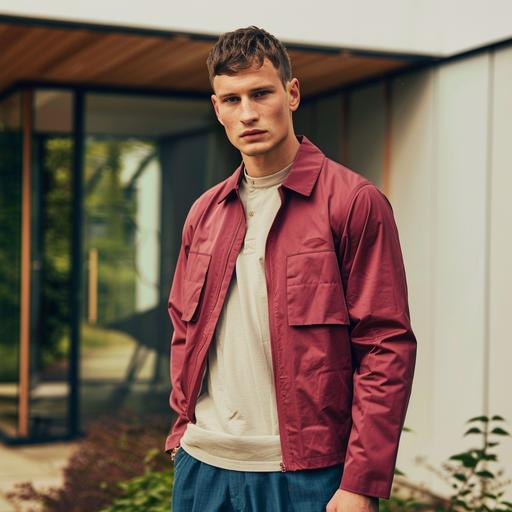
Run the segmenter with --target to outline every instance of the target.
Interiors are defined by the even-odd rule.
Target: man
[[[169,313],[174,327],[170,357],[171,384],[170,406],[179,414],[166,441],[165,449],[174,459],[173,511],[289,511],[366,512],[378,510],[378,498],[389,498],[397,452],[410,394],[416,358],[416,340],[410,326],[406,280],[397,231],[390,203],[380,190],[361,175],[326,157],[306,136],[294,134],[292,115],[300,104],[299,80],[292,78],[289,58],[282,43],[265,31],[253,26],[223,34],[209,53],[207,64],[213,91],[212,104],[230,142],[241,152],[242,162],[230,177],[203,193],[191,207],[183,227],[181,247],[169,298]]]

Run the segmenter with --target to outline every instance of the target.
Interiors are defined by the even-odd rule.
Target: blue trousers
[[[283,472],[279,471],[263,472],[225,470],[202,462],[190,455],[182,448],[178,451],[174,464],[174,477],[172,499],[172,512],[325,512],[326,506],[338,488],[341,480],[343,464],[325,468]]]

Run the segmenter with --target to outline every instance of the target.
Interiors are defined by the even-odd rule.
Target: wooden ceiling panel
[[[9,71],[4,71],[8,66],[20,58],[26,58],[27,55],[33,53],[33,50],[44,36],[48,34],[48,29],[44,27],[33,27],[33,30],[20,30],[14,31],[11,35],[11,39],[3,42],[2,50],[0,53],[0,69],[7,74]]]
[[[190,76],[200,69],[206,78],[207,76],[206,59],[210,48],[202,43],[196,42],[188,45],[186,48],[174,53],[169,63],[162,72],[152,78],[152,81],[158,86],[167,86],[177,78],[177,82]]]
[[[324,53],[310,51],[306,52],[292,51],[288,51],[289,56],[291,61],[293,74],[296,69],[309,64],[309,63],[316,62],[320,58],[325,57]]]
[[[43,58],[39,59],[41,64],[38,68],[39,78],[45,80],[49,80],[53,69],[60,65],[82,49],[94,43],[96,35],[86,30],[78,30],[74,31],[64,30],[60,30],[59,33],[60,34],[59,43],[48,49]]]
[[[44,60],[39,57],[42,55],[46,56],[48,51],[50,51],[54,48],[59,46],[60,34],[57,32],[44,32],[37,34],[37,37],[25,37],[23,43],[14,55],[9,51],[6,52],[5,59],[0,65],[2,68],[2,72],[11,75],[15,75],[22,76],[26,74],[30,76],[34,73]]]
[[[168,83],[168,76],[178,76],[182,73],[190,72],[197,69],[199,62],[204,62],[208,51],[203,42],[189,41],[178,48],[174,48],[168,52],[154,68],[146,75],[146,80],[156,86],[160,86]]]
[[[91,78],[96,79],[102,82],[112,80],[112,76],[120,79],[124,73],[129,77],[133,75],[134,63],[139,62],[143,62],[151,56],[157,54],[162,42],[157,38],[137,36],[126,40],[125,47],[109,60],[106,60],[95,69],[91,71]]]
[[[23,28],[16,25],[0,24],[0,48],[7,49],[7,45],[11,45],[13,41],[15,41],[23,32]]]
[[[173,78],[180,89],[184,89],[199,92],[203,91],[204,92],[212,93],[211,87],[209,82],[207,66],[206,65],[206,57],[203,61],[202,66],[197,66],[185,74],[181,74],[181,76]],[[173,79],[171,76],[167,77],[168,82]]]
[[[100,38],[96,38],[88,44],[79,49],[73,54],[67,56],[47,71],[46,78],[50,80],[62,79],[66,81],[71,80],[79,80],[88,78],[91,72],[95,70],[98,66],[102,66],[109,63],[111,58],[126,45],[126,36],[119,34],[106,34]]]
[[[319,56],[313,61],[301,65],[295,66],[295,69],[298,74],[313,78],[333,73],[333,71],[340,71],[355,64],[355,63],[359,62],[359,58],[345,55],[338,55],[334,56],[328,55],[322,55],[324,56]]]
[[[406,65],[404,62],[388,62],[384,61],[379,63],[369,62],[356,62],[352,63],[343,69],[334,69],[329,73],[319,76],[314,77],[306,76],[303,82],[308,95],[313,94],[317,94],[323,91],[331,90],[351,83],[381,76],[384,73],[392,70],[396,70]]]
[[[96,29],[85,27],[43,26],[2,21],[0,25],[0,92],[15,83],[25,80],[58,83],[90,84],[127,87],[153,88],[211,93],[206,66],[207,55],[212,45],[211,40],[199,40],[186,35],[135,34],[118,30]],[[314,94],[353,82],[378,76],[388,71],[410,65],[413,61],[352,54],[348,51],[326,52],[293,48],[288,50],[292,63],[293,76],[300,78],[302,96]]]
[[[187,41],[166,39],[151,48],[151,51],[138,53],[122,65],[102,76],[100,80],[113,81],[118,81],[122,83],[134,84],[138,84],[146,83],[150,86],[154,86],[149,78],[156,73],[161,72],[162,68],[171,60],[175,52],[182,51],[187,45]]]

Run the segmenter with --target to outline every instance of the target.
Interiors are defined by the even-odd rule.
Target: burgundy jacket
[[[265,252],[265,267],[272,355],[282,456],[281,471],[319,468],[345,463],[339,487],[353,492],[388,499],[390,494],[400,437],[409,401],[416,359],[416,339],[410,324],[406,278],[397,229],[391,205],[385,195],[371,182],[352,170],[330,159],[304,135],[297,135],[300,145],[289,174],[278,189],[282,203],[268,234]],[[166,440],[165,452],[178,446],[188,422],[195,422],[195,405],[206,368],[208,351],[246,231],[245,213],[239,196],[239,183],[243,175],[242,161],[233,174],[202,194],[191,206],[182,231],[182,241],[169,298],[168,309],[174,329],[170,351],[171,390],[169,404],[178,416]]]

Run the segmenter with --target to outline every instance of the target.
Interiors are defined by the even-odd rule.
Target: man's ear
[[[298,78],[292,78],[288,85],[289,105],[290,111],[294,112],[298,109],[300,102],[300,84]]]
[[[223,122],[221,120],[220,115],[218,109],[218,100],[215,94],[212,94],[210,98],[217,118],[220,124],[224,126]]]

